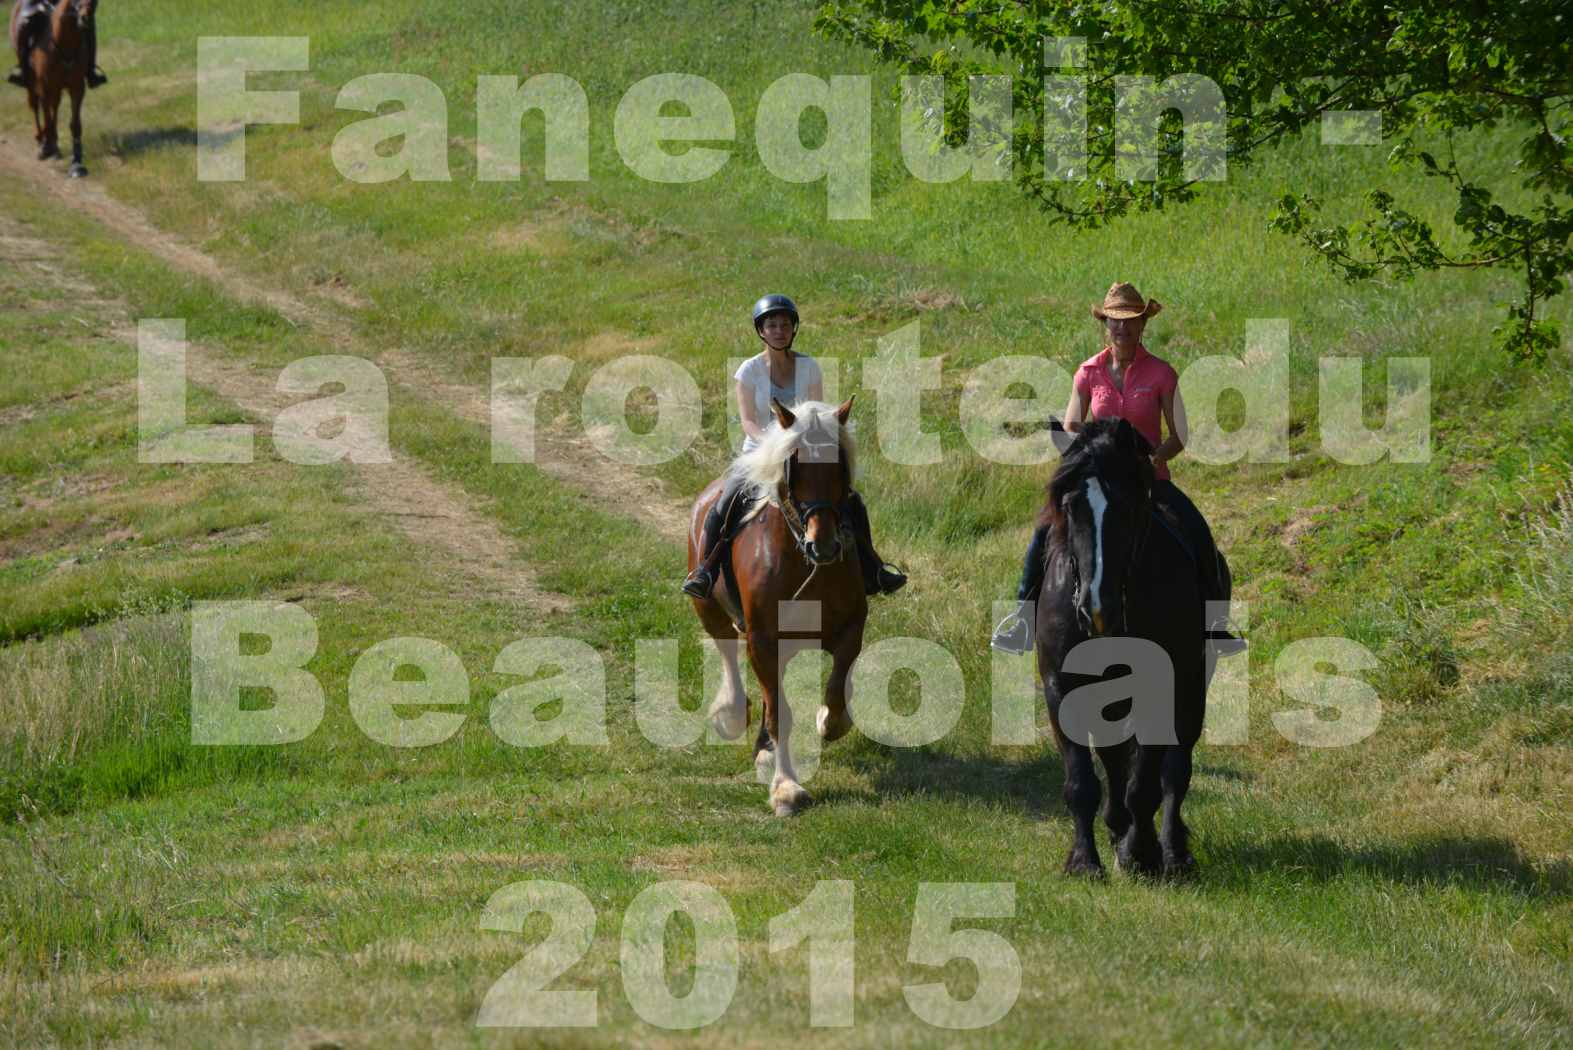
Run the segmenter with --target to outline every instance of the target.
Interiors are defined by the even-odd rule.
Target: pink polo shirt
[[[1140,344],[1123,377],[1123,391],[1115,386],[1108,368],[1113,359],[1113,347],[1107,347],[1081,364],[1074,377],[1074,389],[1087,401],[1091,418],[1126,419],[1156,448],[1161,442],[1162,399],[1164,394],[1176,391],[1178,381],[1177,373],[1167,362],[1151,354]],[[1161,480],[1170,479],[1167,465],[1157,466],[1156,477]]]

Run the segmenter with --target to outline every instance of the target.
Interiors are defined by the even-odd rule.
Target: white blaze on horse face
[[[1093,573],[1090,585],[1092,608],[1095,613],[1101,613],[1101,589],[1104,565],[1103,550],[1103,533],[1105,513],[1109,504],[1097,478],[1089,478],[1086,485],[1086,496],[1093,513],[1093,532],[1094,564]]]

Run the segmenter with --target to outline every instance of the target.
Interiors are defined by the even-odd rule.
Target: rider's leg
[[[1017,593],[1018,609],[997,624],[990,642],[993,647],[1005,652],[1023,653],[1031,650],[1033,644],[1034,624],[1028,613],[1029,608],[1037,601],[1045,575],[1045,549],[1049,526],[1041,525],[1035,529],[1024,561],[1021,579]]]
[[[849,490],[848,500],[849,518],[859,549],[859,553],[866,594],[891,593],[901,588],[907,581],[905,574],[885,563],[874,548],[868,514],[860,495],[854,490]]]
[[[1049,525],[1039,525],[1034,532],[1025,557],[1021,579],[1017,594],[1018,601],[1035,601],[1041,588],[1045,573],[1045,548]]]
[[[739,476],[729,475],[722,491],[709,509],[702,529],[698,562],[693,571],[689,573],[682,586],[682,590],[693,597],[703,599],[709,596],[716,577],[707,567],[716,548],[722,537],[729,532],[729,525],[742,501],[739,497],[743,486],[743,480]]]
[[[28,80],[28,66],[27,57],[31,49],[30,34],[28,22],[24,21],[19,28],[17,44],[17,68],[7,76],[8,82],[20,86],[26,87]]]
[[[85,78],[89,88],[95,88],[107,83],[107,78],[97,66],[96,57],[97,48],[96,37],[96,19],[94,24],[89,26],[85,32],[84,47],[84,56],[86,68]]]
[[[1169,480],[1157,480],[1153,487],[1153,497],[1156,502],[1171,509],[1192,546],[1197,560],[1198,576],[1204,602],[1224,600],[1216,545],[1206,520],[1190,498]],[[1222,615],[1206,626],[1210,631],[1227,632],[1227,615]]]

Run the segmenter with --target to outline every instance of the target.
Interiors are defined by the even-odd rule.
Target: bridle
[[[1128,587],[1133,568],[1141,561],[1150,533],[1154,511],[1150,487],[1146,494],[1147,513],[1143,516],[1141,529],[1131,550],[1121,578],[1121,592],[1122,631],[1129,634],[1129,612]],[[1063,546],[1071,568],[1072,578],[1072,595],[1080,593],[1081,576],[1073,545],[1066,541]],[[1082,611],[1079,601],[1076,606],[1077,620],[1081,620]]]
[[[794,596],[795,601],[822,566],[841,562],[855,543],[848,520],[850,513],[850,502],[845,498],[839,503],[829,500],[798,500],[793,494],[792,471],[798,452],[794,451],[784,464],[783,479],[776,500],[799,553],[810,566],[810,574]],[[836,557],[827,561],[820,561],[810,557],[808,550],[808,527],[814,515],[833,512],[837,515],[837,530],[838,548]],[[844,455],[837,442],[838,461],[846,481],[847,466]]]

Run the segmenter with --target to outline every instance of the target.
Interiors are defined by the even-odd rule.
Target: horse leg
[[[1063,694],[1056,675],[1050,672],[1043,680],[1052,729],[1065,771],[1063,797],[1074,819],[1073,844],[1064,865],[1065,874],[1103,876],[1104,869],[1095,844],[1093,827],[1101,796],[1101,786],[1094,767],[1092,752],[1087,745],[1073,741],[1062,732],[1059,715]]]
[[[1160,768],[1161,789],[1164,806],[1161,840],[1163,874],[1170,877],[1184,876],[1194,871],[1195,861],[1188,847],[1188,829],[1181,815],[1181,808],[1189,787],[1192,771],[1192,755],[1190,746],[1167,746]]]
[[[1136,745],[1135,758],[1126,789],[1126,802],[1132,822],[1116,849],[1117,864],[1121,869],[1141,875],[1158,875],[1161,871],[1161,853],[1154,827],[1154,818],[1161,800],[1159,770],[1168,745]]]
[[[80,115],[84,92],[82,81],[78,80],[70,86],[72,110],[70,126],[73,140],[71,164],[69,170],[71,177],[83,177],[88,173],[83,162],[82,127]]]
[[[774,636],[751,632],[749,638],[750,659],[761,687],[763,698],[763,728],[774,750],[774,771],[771,782],[770,799],[773,811],[778,816],[794,815],[810,804],[811,798],[797,781],[789,745],[792,716],[782,688],[780,655],[777,650],[778,642]],[[756,752],[756,768],[765,751]]]
[[[825,703],[818,711],[816,720],[819,737],[827,743],[840,739],[853,727],[853,720],[849,710],[851,686],[848,679],[851,668],[862,647],[864,622],[860,621],[845,627],[831,649],[833,664],[826,687]]]
[[[774,743],[771,739],[768,730],[762,717],[754,746],[756,774],[756,782],[768,785],[773,780],[775,768],[775,756]]]
[[[708,710],[712,726],[720,737],[726,740],[737,740],[747,727],[749,714],[747,697],[740,670],[739,651],[742,644],[741,639],[712,637],[712,641],[721,657],[724,678]]]
[[[39,149],[39,159],[43,159],[44,153],[45,135],[43,101],[35,83],[28,88],[29,103],[35,122],[35,143]]]
[[[58,138],[58,111],[60,100],[60,87],[51,84],[46,86],[43,104],[44,114],[44,143],[39,155],[40,160],[59,157]]]
[[[1102,813],[1103,820],[1110,833],[1111,843],[1116,849],[1133,821],[1126,801],[1127,779],[1131,748],[1129,742],[1097,750],[1108,780],[1108,791]]]
[[[1164,811],[1161,833],[1163,873],[1167,876],[1184,876],[1194,871],[1196,863],[1188,847],[1188,830],[1181,813],[1192,775],[1194,747],[1200,738],[1205,714],[1205,695],[1207,676],[1205,656],[1199,662],[1204,666],[1193,666],[1180,683],[1177,699],[1176,744],[1166,748],[1160,766],[1160,780]],[[1193,703],[1183,701],[1186,696],[1195,698]]]

